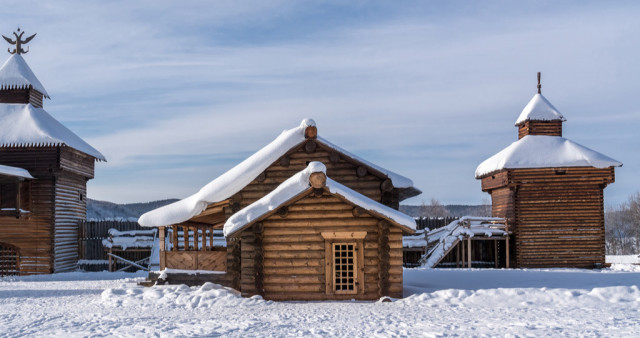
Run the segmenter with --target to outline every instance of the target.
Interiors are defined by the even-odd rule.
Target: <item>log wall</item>
[[[325,192],[320,198],[312,194],[289,205],[286,213],[275,213],[261,222],[261,229],[251,228],[246,229],[239,234],[241,241],[241,290],[244,297],[262,293],[266,299],[281,300],[370,299],[377,299],[381,297],[381,285],[386,288],[382,293],[387,296],[402,297],[402,231],[394,226],[380,228],[380,220],[366,213],[359,216],[354,215],[354,206]],[[322,236],[321,232],[351,232],[366,232],[366,237],[362,240],[363,254],[363,276],[359,276],[359,282],[364,283],[363,292],[356,294],[326,294],[326,265],[331,263],[333,257],[325,257],[325,240]],[[387,257],[380,252],[380,243],[389,247],[388,263],[380,262]],[[388,241],[381,240],[379,236],[388,232]],[[387,279],[380,284],[380,275]],[[257,289],[262,284],[263,290]]]
[[[25,88],[21,89],[4,89],[0,90],[0,104],[4,103],[9,104],[22,104],[31,103],[34,107],[39,108],[43,108],[43,94],[38,91],[31,88]]]
[[[337,152],[327,148],[320,143],[313,140],[309,140],[279,159],[267,169],[251,183],[244,188],[237,196],[239,204],[236,209],[244,208],[272,191],[287,179],[306,168],[309,162],[314,161],[322,162],[327,168],[326,176],[376,201],[397,208],[399,201],[397,189],[389,190],[383,198],[382,184],[386,178],[376,175],[366,168],[358,165],[343,157]],[[305,145],[312,142],[316,146],[310,147]]]
[[[11,216],[6,216],[0,217],[0,242],[4,242],[16,246],[20,251],[20,274],[26,275],[31,274],[36,274],[49,273],[53,272],[52,252],[53,248],[52,234],[53,230],[53,201],[54,181],[52,177],[35,180],[31,183],[31,194],[32,202],[29,210],[31,215],[27,218],[18,218]]]
[[[86,178],[69,172],[63,171],[58,176],[56,180],[55,191],[55,210],[54,217],[55,221],[54,232],[54,272],[60,272],[71,271],[75,270],[78,259],[78,235],[80,223],[86,219]]]
[[[518,127],[518,138],[520,139],[527,135],[537,135],[558,136],[562,136],[562,121],[557,120],[555,121],[528,121],[521,123]]]

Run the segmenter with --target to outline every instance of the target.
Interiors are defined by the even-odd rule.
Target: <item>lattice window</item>
[[[334,291],[337,293],[357,293],[357,268],[356,243],[333,243],[334,262],[333,266],[334,276]]]
[[[0,276],[15,275],[19,274],[20,265],[19,252],[17,248],[11,245],[4,243],[0,243]]]

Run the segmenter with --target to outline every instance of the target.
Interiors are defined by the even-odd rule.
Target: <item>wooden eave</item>
[[[219,225],[220,223],[224,224],[229,215],[228,210],[231,203],[231,199],[227,199],[223,201],[210,204],[207,207],[203,212],[198,215],[193,217],[187,221],[180,224],[194,223],[199,224]]]
[[[534,168],[507,168],[481,177],[482,191],[486,192],[495,189],[507,186],[514,187],[523,184],[556,184],[561,181],[564,184],[604,184],[605,186],[615,181],[615,167],[611,166],[607,168],[583,167],[556,167]]]

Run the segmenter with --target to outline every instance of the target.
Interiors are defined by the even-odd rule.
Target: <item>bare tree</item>
[[[628,226],[626,209],[624,204],[614,206],[608,206],[605,212],[605,234],[606,242],[605,246],[607,254],[618,255],[626,254],[627,250],[625,246],[627,229]]]
[[[440,203],[436,198],[432,198],[429,205],[424,203],[423,201],[420,207],[420,215],[424,217],[445,217],[450,216],[450,212],[446,208],[445,206]]]
[[[491,200],[485,197],[482,200],[482,207],[479,211],[479,215],[477,216],[487,217],[491,217],[492,215],[492,209]]]
[[[614,207],[608,207],[605,213],[605,228],[606,248],[608,254],[627,255],[640,253],[640,192],[630,196],[626,202]]]
[[[640,193],[636,193],[630,197],[627,203],[629,223],[629,227],[628,231],[630,236],[634,237],[634,243],[633,254],[638,254],[640,250]]]

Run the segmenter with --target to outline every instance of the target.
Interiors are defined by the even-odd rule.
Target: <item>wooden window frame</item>
[[[15,181],[5,180],[0,180],[0,208],[5,209],[11,209],[9,210],[0,210],[0,217],[7,216],[18,218],[28,218],[30,214],[31,185],[29,181],[20,179]],[[14,185],[15,192],[12,190],[7,194],[5,187]],[[26,199],[26,203],[22,204],[22,199]],[[4,204],[8,201],[8,202],[14,202],[8,205]]]
[[[358,232],[322,232],[321,234],[325,241],[325,293],[328,295],[358,295],[364,294],[364,283],[365,279],[364,272],[364,239],[368,233],[364,231]],[[354,275],[356,288],[352,291],[339,291],[335,290],[335,249],[334,244],[353,244],[355,253],[354,255],[355,263]]]

